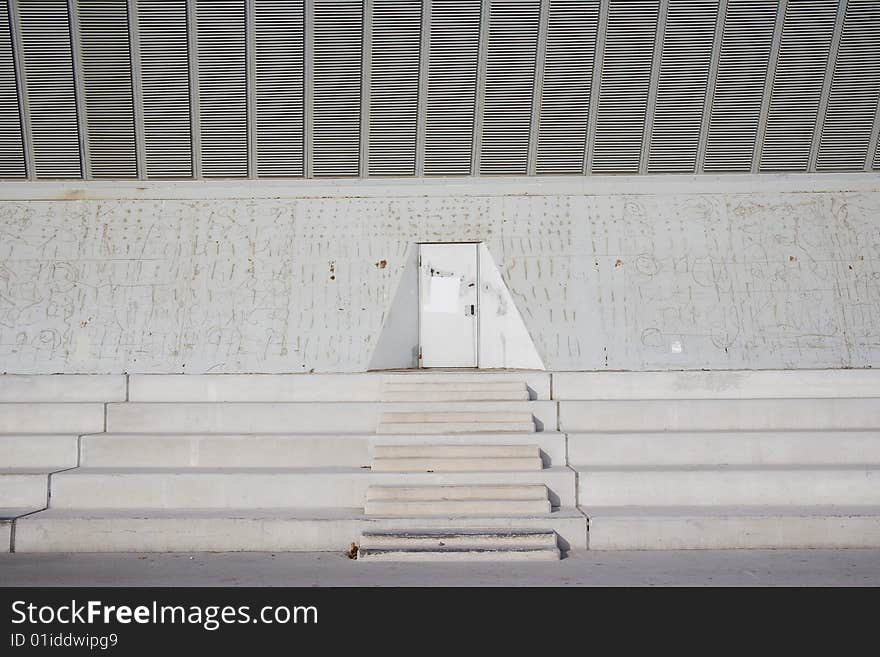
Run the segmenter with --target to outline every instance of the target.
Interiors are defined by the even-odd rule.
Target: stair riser
[[[526,423],[532,420],[532,415],[528,412],[509,411],[505,412],[460,412],[456,411],[444,412],[422,412],[418,411],[408,412],[383,412],[380,421],[384,423],[442,423],[446,422],[455,423]]]
[[[383,381],[382,375],[369,373],[347,374],[272,374],[140,375],[129,375],[129,400],[133,402],[295,402],[374,402],[380,400]]]
[[[651,432],[658,431],[814,430],[821,429],[875,429],[880,426],[880,403],[875,399],[748,399],[744,400],[661,400],[639,401],[559,401],[559,427],[568,432],[599,431]]]
[[[274,517],[253,519],[241,518],[192,518],[183,514],[177,518],[142,517],[118,518],[53,518],[39,513],[17,521],[16,534],[16,552],[145,552],[247,551],[268,552],[305,551],[331,551],[337,555],[347,549],[368,529],[400,529],[402,524],[412,527],[415,519],[405,518],[364,519],[360,518],[320,519]],[[437,522],[441,528],[478,526],[505,529],[529,527],[554,529],[563,549],[584,549],[586,545],[586,522],[583,516],[555,518],[498,517],[494,518],[420,518],[418,526],[429,526]],[[0,550],[7,544],[12,523],[0,524]],[[3,543],[5,528],[7,541]]]
[[[0,466],[11,468],[30,468],[50,470],[58,470],[77,466],[78,458],[78,438],[74,435],[0,435]]]
[[[590,519],[589,544],[592,550],[643,550],[714,549],[807,549],[880,548],[880,517],[702,517],[652,518],[603,517]]]
[[[503,549],[497,550],[466,552],[420,552],[394,551],[373,553],[366,552],[358,557],[358,561],[373,562],[429,562],[434,561],[451,562],[479,561],[498,562],[523,561],[557,561],[561,557],[558,550],[549,549],[526,551],[507,551]]]
[[[435,548],[450,547],[464,547],[471,546],[480,547],[517,548],[556,548],[556,538],[554,533],[543,535],[523,535],[501,536],[495,535],[477,536],[469,535],[449,536],[441,538],[425,537],[411,537],[375,536],[363,537],[359,544],[362,548],[385,549]]]
[[[422,391],[426,390],[431,391],[441,390],[446,391],[487,391],[500,390],[515,391],[526,390],[526,384],[522,381],[494,381],[485,379],[474,381],[446,381],[440,380],[424,381],[410,377],[405,381],[386,381],[383,386],[383,392],[396,392],[416,390]]]
[[[547,498],[547,488],[543,485],[516,485],[494,486],[477,484],[479,485],[461,485],[444,487],[428,486],[406,486],[402,485],[386,486],[372,485],[367,492],[367,500],[380,499],[417,500],[423,501],[465,499],[531,500]]]
[[[259,552],[326,551],[342,552],[357,540],[362,522],[355,519],[333,519],[321,520],[283,517],[254,519],[236,518],[203,519],[199,518],[152,518],[42,519],[39,514],[16,522],[16,553],[77,552],[192,552],[199,551],[222,552],[251,551]]]
[[[530,433],[535,431],[535,426],[533,422],[501,422],[457,423],[449,422],[443,423],[439,422],[433,423],[383,423],[378,426],[377,434],[425,434],[468,433],[493,432],[517,432]]]
[[[412,391],[388,392],[383,393],[383,401],[390,402],[434,402],[457,401],[529,401],[529,396],[526,390],[519,391],[500,390],[496,391],[426,391],[414,390]]]
[[[500,446],[504,447],[511,446],[537,448],[548,466],[562,466],[566,464],[566,435],[552,431],[527,433],[508,433],[504,432],[473,434],[464,433],[458,434],[391,434],[373,435],[372,442],[375,448],[401,447],[416,448],[422,445],[432,445],[441,444],[446,447],[453,446],[469,448],[474,444]]]
[[[371,500],[365,504],[365,516],[429,516],[466,515],[470,516],[491,515],[503,515],[510,516],[549,513],[551,509],[549,500],[450,500],[425,502],[415,501]]]
[[[486,417],[483,413],[504,417],[506,422],[511,416],[520,422],[536,417],[543,426],[556,428],[556,404],[549,401],[532,402],[443,402],[397,403],[358,402],[244,403],[117,403],[107,404],[107,431],[111,433],[215,433],[219,434],[286,433],[374,433],[383,412],[402,413],[408,417],[445,417],[449,414],[461,412],[468,417]],[[99,406],[101,425],[84,429],[68,428],[66,432],[97,433],[103,430],[103,407]],[[52,432],[44,429],[21,429],[27,431]],[[0,404],[0,427],[3,419],[2,408]]]
[[[370,445],[376,441],[407,440],[407,444],[374,446],[371,451],[376,455],[394,456],[399,449],[403,455],[441,447],[438,455],[470,455],[476,447],[482,452],[484,448],[498,456],[508,456],[540,454],[536,441],[548,458],[548,465],[564,464],[565,449],[564,436],[553,433],[537,433],[533,439],[519,435],[479,435],[478,442],[483,443],[489,440],[530,440],[529,444],[515,445],[469,445],[470,437],[463,435],[441,435],[438,439],[444,442],[463,441],[457,445],[408,444],[423,438],[406,434],[377,438],[375,434],[362,434],[353,436],[325,435],[247,435],[229,436],[208,434],[191,436],[152,434],[101,434],[82,437],[82,466],[87,467],[358,467],[370,465]],[[73,460],[75,465],[76,452],[74,444]]]
[[[876,397],[880,396],[880,371],[874,370],[697,371],[683,372],[558,372],[553,374],[553,390],[555,399],[562,400],[617,399],[718,399]]]
[[[373,449],[373,457],[377,459],[404,458],[539,458],[539,450],[537,445],[505,445],[461,444],[457,445],[437,444],[414,444],[408,445],[375,445]]]
[[[47,505],[48,475],[44,474],[0,474],[0,508],[43,508]]]
[[[741,471],[699,470],[686,472],[666,471],[604,472],[588,471],[579,473],[579,503],[583,506],[610,506],[633,505],[657,506],[680,505],[880,505],[880,471],[831,471],[813,470]]]
[[[461,383],[480,386],[487,384],[496,385],[504,383],[509,384],[525,385],[537,399],[550,399],[550,374],[546,372],[448,372],[441,373],[429,372],[411,373],[387,374],[382,378],[386,386],[403,386],[412,387],[425,385]]]
[[[696,434],[679,433],[611,434],[570,434],[568,438],[569,462],[573,465],[684,465],[723,464],[732,465],[839,464],[880,463],[880,432],[810,432],[772,433],[719,432]]]
[[[518,471],[541,470],[543,466],[540,458],[530,458],[392,458],[374,459],[372,463],[372,471],[377,472],[427,472],[446,471],[450,472],[463,471]]]
[[[75,434],[100,432],[104,430],[104,404],[96,403],[0,403],[0,434],[21,434],[25,433],[46,434]]]
[[[87,467],[351,467],[362,467],[370,464],[369,449],[370,438],[365,436],[350,438],[335,436],[213,436],[209,435],[189,437],[153,435],[146,436],[117,434],[110,436],[83,436],[82,441],[82,466]]]
[[[44,403],[105,402],[125,400],[125,377],[121,375],[9,375],[0,375],[0,403]]]
[[[397,484],[448,485],[483,483],[540,483],[548,485],[554,505],[574,506],[574,473],[561,470],[548,470],[533,472],[391,473],[302,471],[293,473],[250,472],[246,473],[183,471],[175,473],[135,473],[113,472],[100,473],[74,470],[52,476],[52,507],[69,509],[196,508],[296,508],[363,507],[369,485]]]

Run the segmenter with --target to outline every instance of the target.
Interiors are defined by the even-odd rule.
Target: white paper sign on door
[[[428,312],[453,314],[458,312],[459,308],[460,287],[461,282],[459,277],[451,276],[444,277],[436,276],[430,277],[429,296],[429,303],[425,306],[424,310]]]

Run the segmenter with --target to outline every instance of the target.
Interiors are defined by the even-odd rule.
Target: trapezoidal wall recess
[[[468,288],[473,286],[473,279],[463,280],[459,290],[442,310],[430,297],[434,286],[423,284],[421,293],[426,297],[420,300],[420,277],[442,276],[444,282],[443,289],[449,288],[449,282],[471,267],[463,267],[461,272],[456,271],[457,256],[448,261],[443,256],[443,244],[431,243],[430,249],[431,256],[419,257],[423,245],[416,243],[410,245],[391,305],[385,313],[382,330],[369,364],[369,370],[418,368],[420,350],[429,346],[420,344],[420,332],[442,343],[431,342],[432,367],[460,367],[459,359],[453,362],[453,357],[465,336],[456,335],[454,330],[420,331],[420,323],[443,320],[445,316],[432,313],[463,313],[478,324],[475,362],[480,369],[544,369],[544,365],[500,272],[485,244],[473,244],[473,270],[479,271],[477,299]],[[441,355],[448,350],[451,361],[445,363]],[[447,322],[444,326],[456,327],[464,322]],[[464,245],[460,243],[449,243],[450,250]],[[447,349],[441,341],[449,341]],[[424,267],[431,271],[421,272]]]

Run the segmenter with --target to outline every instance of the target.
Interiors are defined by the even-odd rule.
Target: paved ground
[[[557,563],[423,563],[419,564],[359,563],[334,553],[68,554],[0,554],[0,586],[439,586],[663,586],[667,585],[716,586],[880,586],[880,550],[742,550],[736,551],[606,552],[577,552]]]

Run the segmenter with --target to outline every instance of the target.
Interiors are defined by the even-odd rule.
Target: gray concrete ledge
[[[807,174],[787,173],[783,174],[738,174],[704,175],[680,174],[625,176],[523,176],[429,178],[347,179],[222,180],[202,181],[40,181],[0,183],[0,201],[37,200],[148,199],[178,199],[303,198],[473,196],[582,195],[626,194],[631,195],[693,193],[703,194],[722,193],[880,191],[880,177],[875,173],[843,173]]]

